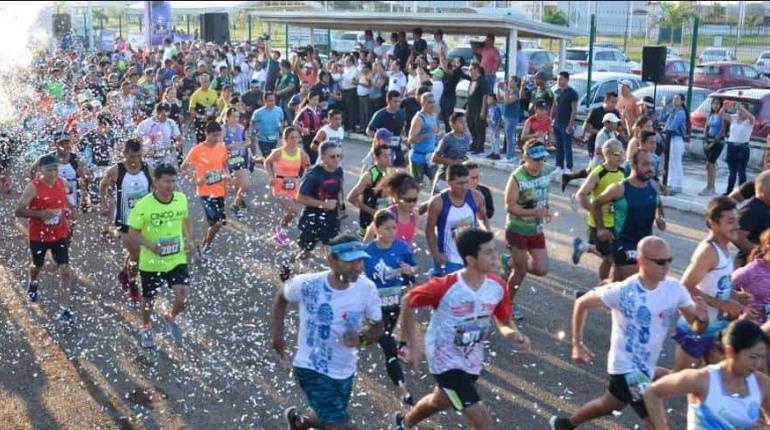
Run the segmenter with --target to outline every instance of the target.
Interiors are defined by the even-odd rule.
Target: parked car
[[[358,46],[364,39],[364,32],[344,32],[332,37],[331,42],[332,50],[335,50],[341,53],[354,52]]]
[[[670,47],[666,47],[667,52],[666,57],[668,59],[677,59],[682,57],[679,51],[675,48]]]
[[[533,49],[544,49],[537,43],[538,42],[534,40],[518,39],[521,43],[521,48],[522,50]]]
[[[702,64],[697,66],[694,75],[694,85],[715,90],[732,87],[770,88],[770,79],[761,75],[753,66],[740,64],[733,62],[719,62],[717,63]]]
[[[579,99],[578,104],[578,116],[582,118],[586,115],[589,110],[602,104],[605,94],[610,91],[619,92],[619,86],[618,81],[623,80],[627,80],[631,83],[634,90],[648,86],[650,84],[642,81],[640,76],[635,74],[611,72],[598,72],[592,73],[591,92],[587,92],[587,73],[579,73],[570,75],[570,85],[578,94]],[[556,90],[558,86],[554,85],[551,90]],[[586,99],[590,101],[586,107]]]
[[[523,52],[527,54],[529,59],[529,68],[528,73],[532,75],[540,71],[545,72],[547,80],[554,80],[553,68],[553,64],[556,57],[552,52],[542,49],[522,49]]]
[[[466,65],[470,65],[473,59],[473,48],[469,45],[459,45],[449,49],[447,53],[447,60],[451,62],[455,58],[459,57],[463,59]],[[506,52],[504,48],[497,47],[500,53],[501,58],[504,63],[505,58]]]
[[[689,79],[689,63],[683,59],[679,58],[666,58],[666,75],[664,81],[659,84],[667,85],[686,85]],[[643,64],[638,68],[634,68],[630,73],[641,75]]]
[[[730,89],[713,93],[708,98],[702,102],[700,106],[691,113],[691,125],[693,132],[702,133],[707,119],[711,109],[711,102],[714,98],[718,98],[724,101],[729,100],[743,103],[756,119],[752,133],[752,139],[765,140],[770,132],[770,89],[763,89],[741,88],[739,89]]]
[[[612,48],[594,47],[593,54],[593,72],[629,72],[635,68],[640,68],[639,63],[628,60],[620,50]],[[558,58],[554,62],[554,75],[563,70],[572,73],[577,73],[587,71],[588,65],[588,55],[589,49],[586,47],[568,48],[565,53],[565,64],[560,66]]]
[[[654,86],[649,86],[641,88],[632,93],[639,101],[648,96],[655,97],[655,108],[658,109],[662,100],[665,98],[667,107],[672,103],[673,97],[677,94],[682,94],[687,95],[688,89],[687,85],[658,85],[656,90]],[[706,88],[692,87],[692,101],[690,105],[693,110],[698,107],[714,92]]]
[[[770,51],[763,51],[758,57],[755,63],[755,67],[760,74],[766,75],[770,75]]]
[[[707,48],[702,51],[699,57],[700,64],[714,62],[731,61],[735,60],[728,48],[714,47],[711,48]]]

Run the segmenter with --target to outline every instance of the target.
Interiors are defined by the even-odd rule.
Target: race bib
[[[278,135],[274,133],[272,134],[268,134],[266,138],[268,141],[273,142],[277,141],[278,139]]]
[[[245,162],[245,158],[241,155],[233,155],[235,156],[231,156],[228,160],[228,164],[235,166],[241,165]]]
[[[61,215],[60,213],[55,216],[47,220],[43,221],[44,226],[56,226],[60,224],[61,222]]]
[[[282,180],[282,185],[284,190],[291,190],[295,189],[296,185],[296,178],[292,177],[283,177]]]
[[[160,253],[161,256],[168,256],[176,254],[180,252],[180,246],[181,242],[180,237],[175,237],[173,238],[169,238],[161,239],[159,242],[161,246]]]
[[[396,286],[397,287],[383,288],[378,290],[379,292],[382,307],[389,307],[398,306],[400,298],[402,287]],[[400,277],[400,270],[398,274]]]
[[[222,173],[218,170],[212,170],[206,172],[206,176],[205,180],[207,185],[212,185],[218,183],[223,180],[222,179]]]
[[[462,321],[456,324],[454,342],[455,346],[463,347],[470,346],[485,339],[487,335],[489,327],[489,317],[484,317],[480,318],[474,318]]]
[[[389,198],[385,197],[381,197],[376,199],[376,208],[379,209],[389,206],[390,202]]]
[[[206,115],[210,117],[212,117],[216,115],[216,107],[207,107],[205,110]]]
[[[626,250],[624,251],[628,260],[636,260],[637,258],[637,251],[635,250]]]
[[[648,376],[642,372],[632,372],[634,373],[625,374],[624,377],[633,401],[642,401],[644,393],[649,386],[651,382]]]
[[[451,234],[452,238],[456,238],[457,235],[464,230],[473,226],[473,219],[470,217],[465,217],[451,224]]]
[[[133,192],[128,194],[127,200],[127,204],[129,209],[133,209],[136,203],[145,196],[145,193],[140,191],[136,191],[138,192]]]

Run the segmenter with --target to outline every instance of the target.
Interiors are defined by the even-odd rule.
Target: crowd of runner
[[[573,171],[570,141],[575,119],[577,96],[563,71],[554,95],[541,75],[495,82],[500,59],[491,36],[477,49],[478,63],[446,62],[446,46],[438,33],[430,49],[417,28],[411,45],[400,32],[389,51],[369,32],[356,55],[332,53],[325,65],[309,46],[284,59],[265,39],[235,48],[200,42],[165,43],[156,51],[141,51],[122,43],[114,53],[60,52],[39,58],[27,79],[31,89],[16,96],[19,127],[0,136],[0,186],[11,192],[14,167],[29,175],[14,214],[27,219],[31,260],[26,288],[29,302],[42,300],[38,279],[49,250],[58,271],[58,322],[77,323],[69,297],[69,251],[80,215],[91,211],[101,218],[101,241],[122,240],[126,257],[114,280],[142,313],[141,347],[155,349],[154,301],[168,287],[174,303],[161,320],[180,343],[186,334],[178,323],[194,283],[188,265],[208,261],[229,214],[240,220],[262,196],[252,190],[267,185],[280,215],[269,229],[280,257],[274,270],[281,275],[272,310],[272,346],[280,355],[286,351],[284,322],[291,303],[299,305],[299,328],[292,370],[313,411],[285,410],[287,428],[349,428],[348,408],[359,350],[378,343],[385,355],[385,368],[403,408],[393,415],[393,428],[409,429],[442,410],[457,409],[476,430],[496,427],[475,386],[483,368],[485,343],[494,328],[524,352],[530,343],[514,322],[526,316],[516,306],[516,293],[527,275],[547,277],[549,260],[544,230],[554,215],[548,205],[552,179],[585,178],[572,202],[587,211],[587,238],[574,238],[572,260],[577,265],[586,251],[601,259],[598,288],[577,295],[572,322],[572,359],[587,364],[594,354],[582,340],[588,309],[608,308],[612,315],[607,391],[569,417],[552,417],[551,428],[568,430],[631,405],[648,428],[669,428],[663,398],[687,395],[689,429],[751,428],[763,412],[770,419],[770,385],[766,359],[770,297],[770,174],[767,170],[729,196],[714,197],[705,208],[706,237],[696,249],[681,281],[667,276],[673,256],[667,243],[652,232],[666,229],[657,142],[644,102],[616,111],[617,94],[608,92],[603,106],[590,112],[586,123],[592,162],[582,171]],[[493,198],[470,154],[482,154],[488,142],[494,159],[504,153],[511,167],[504,200],[506,253],[499,257],[492,232]],[[373,141],[355,184],[345,184],[341,165],[347,132],[366,133]],[[424,351],[436,389],[418,400],[410,390],[400,360],[419,368]],[[201,238],[192,236],[188,198],[179,185],[190,180],[209,226]],[[676,316],[674,369],[656,366],[671,322]],[[434,265],[424,277],[415,258],[415,237],[421,228]],[[454,91],[460,78],[472,80],[465,112],[455,111]],[[320,243],[325,271],[308,273],[309,260]],[[415,309],[432,307],[427,333],[421,335]],[[254,169],[265,171],[267,184],[254,180]],[[358,220],[346,220],[348,207],[358,208]],[[741,251],[735,259],[729,251],[731,242]],[[545,163],[556,151],[556,167]],[[527,117],[517,140],[517,123]],[[431,196],[420,203],[420,190]]]

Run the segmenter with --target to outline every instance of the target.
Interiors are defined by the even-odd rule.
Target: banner
[[[98,41],[98,50],[104,52],[110,52],[114,51],[115,47],[117,34],[116,30],[112,29],[102,29]]]
[[[170,1],[151,1],[151,42],[153,46],[158,46],[162,44],[164,39],[168,38],[172,38],[171,17],[171,8]]]

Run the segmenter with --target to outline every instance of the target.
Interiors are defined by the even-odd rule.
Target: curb
[[[694,200],[693,196],[683,195],[677,196],[662,196],[662,201],[665,207],[687,213],[702,215],[704,212],[704,203]],[[483,157],[475,157],[471,156],[470,159],[482,166],[501,171],[508,172],[512,172],[512,165],[504,161],[494,160],[490,160]],[[371,142],[371,138],[365,135],[357,133],[349,133],[347,136],[348,139],[361,142]],[[572,181],[568,187],[577,190],[583,182],[582,178],[581,180]]]

